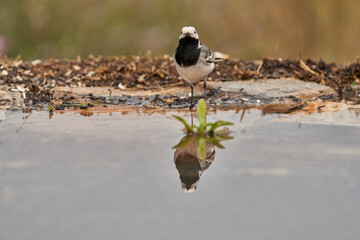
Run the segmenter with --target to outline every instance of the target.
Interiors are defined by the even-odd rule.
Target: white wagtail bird
[[[193,106],[193,89],[194,85],[204,79],[204,96],[206,99],[206,84],[208,76],[214,69],[214,62],[224,60],[222,59],[217,59],[212,51],[206,46],[199,41],[199,37],[195,28],[190,26],[187,26],[182,28],[179,40],[179,44],[175,52],[174,61],[176,69],[180,76],[190,85],[191,89],[191,103],[190,108],[194,107]]]

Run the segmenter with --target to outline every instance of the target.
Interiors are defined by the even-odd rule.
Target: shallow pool
[[[336,124],[338,121],[315,120],[319,114],[310,116],[292,115],[264,115],[258,110],[231,110],[208,113],[208,121],[223,120],[231,121],[235,124],[230,127],[234,139],[222,142],[226,149],[216,149],[213,163],[202,173],[195,192],[189,193],[183,191],[178,171],[174,162],[174,147],[183,137],[180,123],[170,117],[174,113],[142,112],[93,113],[91,117],[69,112],[55,115],[50,119],[47,112],[3,112],[0,124],[0,239],[45,239],[85,239],[285,239],[360,239],[360,118],[354,113],[349,113],[350,124]],[[340,113],[329,113],[328,119],[344,118]],[[190,121],[189,112],[176,113]]]

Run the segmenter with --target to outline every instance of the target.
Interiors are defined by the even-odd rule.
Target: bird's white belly
[[[176,68],[179,74],[186,82],[190,83],[195,84],[199,82],[207,75],[213,71],[214,67],[214,63],[198,63],[195,65],[187,67],[182,67],[175,63]]]

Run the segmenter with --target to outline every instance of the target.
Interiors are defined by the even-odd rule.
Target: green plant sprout
[[[228,121],[217,121],[213,123],[206,123],[206,116],[207,106],[205,101],[202,97],[199,102],[197,106],[197,114],[199,122],[199,126],[194,125],[190,126],[182,117],[175,115],[173,115],[173,117],[180,121],[184,126],[188,134],[190,133],[194,133],[196,129],[198,134],[207,134],[212,135],[214,134],[216,129],[222,126],[233,125],[233,123]]]
[[[191,143],[197,146],[197,155],[201,160],[205,160],[207,153],[207,144],[213,145],[221,149],[225,148],[220,142],[225,140],[229,140],[234,137],[229,136],[230,132],[226,127],[221,130],[216,131],[216,129],[222,126],[233,125],[233,123],[228,121],[217,121],[213,123],[206,123],[206,111],[207,107],[204,99],[201,99],[198,104],[197,109],[197,114],[199,122],[198,126],[194,125],[190,126],[184,119],[177,115],[173,115],[173,117],[180,121],[184,126],[186,130],[187,135],[176,145],[172,148],[181,148]]]

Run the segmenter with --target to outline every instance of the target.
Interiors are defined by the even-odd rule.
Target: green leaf
[[[233,125],[233,123],[228,121],[218,121],[216,122],[211,124],[210,126],[211,126],[209,130],[210,133],[213,133],[214,132],[216,128],[223,126],[229,125]]]
[[[205,160],[206,158],[206,138],[204,137],[200,137],[198,141],[197,153],[199,158],[202,160]]]
[[[185,127],[188,133],[189,132],[193,132],[193,127],[190,126],[184,119],[179,116],[175,115],[172,115],[172,116],[181,122]]]
[[[230,136],[222,136],[215,134],[214,136],[216,140],[220,142],[221,141],[230,140],[234,138]]]
[[[185,146],[189,144],[193,137],[190,135],[186,135],[178,144],[172,147],[172,149],[180,148],[181,147]]]
[[[207,108],[205,100],[202,97],[199,102],[197,108],[197,112],[199,123],[199,128],[198,128],[201,133],[205,132],[206,128],[206,108]]]
[[[215,139],[217,138],[211,137],[207,139],[215,146],[221,149],[222,149],[226,148],[221,144],[220,144],[219,140]]]

